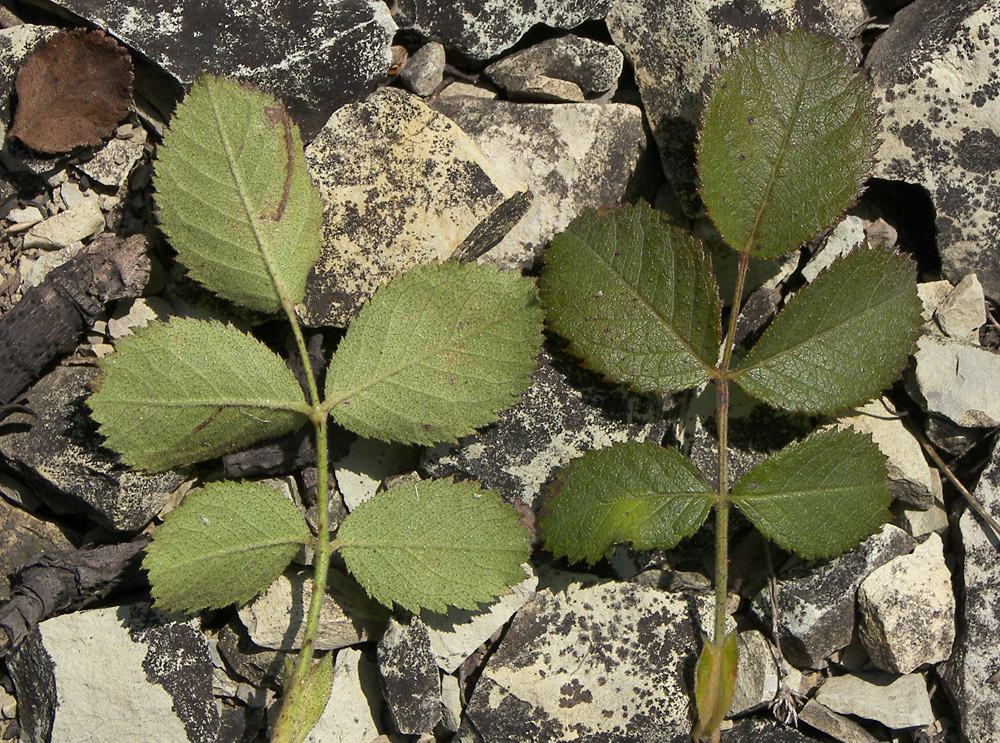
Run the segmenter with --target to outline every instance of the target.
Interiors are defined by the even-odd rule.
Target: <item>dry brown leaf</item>
[[[112,38],[99,31],[76,30],[58,33],[31,54],[19,71],[16,83],[18,102],[13,125],[8,134],[37,152],[51,154],[66,152],[77,147],[97,145],[110,134],[125,116],[132,99],[132,65],[128,52]]]

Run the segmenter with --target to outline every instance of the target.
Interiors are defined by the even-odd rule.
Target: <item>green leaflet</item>
[[[785,448],[747,473],[730,494],[732,501],[762,533],[784,549],[792,551],[807,559],[832,557],[855,546],[864,538],[875,532],[890,517],[888,506],[891,499],[886,486],[887,471],[884,457],[869,436],[849,430],[820,432]]]
[[[638,549],[668,549],[697,530],[706,518],[715,496],[709,484],[691,462],[673,449],[668,449],[651,442],[627,442],[587,453],[571,462],[557,477],[552,486],[538,523],[546,548],[556,555],[577,562],[585,559],[590,565],[603,558],[616,543],[630,542]]]
[[[749,250],[754,257],[772,258],[795,249],[834,222],[855,201],[869,173],[877,145],[877,123],[872,94],[863,75],[857,74],[852,55],[833,40],[797,31],[772,35],[733,54],[713,80],[702,120],[698,149],[698,168],[702,183],[701,196],[712,219],[729,245],[738,252]]]
[[[310,667],[305,677],[301,682],[283,690],[284,696],[272,736],[271,741],[287,741],[291,743],[300,743],[306,738],[322,715],[329,701],[332,688],[334,669],[333,663],[334,653],[327,653]],[[291,660],[286,655],[286,681],[290,673]]]
[[[306,405],[301,387],[283,361],[259,341],[230,326],[215,322],[176,318],[166,323],[156,323],[118,342],[117,352],[98,363],[104,375],[88,402],[108,446],[121,453],[123,460],[131,466],[155,472],[212,458],[291,431],[306,423]]]
[[[444,613],[448,606],[475,608],[478,603],[492,601],[525,576],[521,565],[529,556],[529,532],[520,522],[520,514],[493,491],[482,491],[476,482],[453,482],[450,478],[395,486],[361,505],[345,519],[336,536],[347,568],[372,597],[390,608],[394,602],[411,611],[428,610]]]
[[[302,301],[307,274],[320,255],[321,199],[306,170],[300,135],[279,101],[266,94],[232,80],[203,75],[177,109],[157,154],[154,183],[160,224],[191,276],[215,293],[251,309],[271,313],[280,312],[279,290],[286,292],[292,303]]]
[[[248,601],[266,589],[278,576],[310,536],[308,527],[297,507],[272,488],[260,483],[221,481],[207,484],[203,490],[189,494],[178,508],[169,514],[155,533],[142,565],[148,572],[157,607],[167,611],[194,612]]]
[[[721,648],[710,642],[706,636],[702,636],[702,650],[696,665],[695,676],[695,694],[698,718],[692,734],[695,741],[701,741],[710,738],[712,732],[718,728],[728,712],[735,690],[738,667],[738,633],[734,631],[726,636],[722,643]]]
[[[774,406],[796,411],[834,413],[872,398],[897,378],[919,333],[921,304],[916,291],[915,268],[910,260],[887,249],[862,247],[836,262],[796,295],[769,327],[733,375],[745,392]]]
[[[591,212],[575,220],[565,231],[553,239],[539,286],[549,326],[570,341],[569,352],[583,359],[587,367],[641,391],[669,392],[683,390],[709,380],[720,342],[720,305],[709,262],[696,239],[669,225],[665,216],[641,204],[607,213]]]
[[[351,325],[334,356],[326,373],[325,403],[338,423],[362,436],[420,444],[453,441],[496,419],[497,412],[513,404],[529,384],[541,342],[542,319],[532,280],[511,272],[499,272],[495,267],[450,262],[417,267],[379,289]]]

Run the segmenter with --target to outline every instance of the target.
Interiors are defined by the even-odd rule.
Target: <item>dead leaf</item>
[[[113,131],[126,114],[132,99],[132,65],[128,52],[112,38],[99,31],[76,30],[58,33],[31,54],[18,73],[16,84],[18,102],[13,125],[8,134],[37,152],[51,154],[66,152],[77,147],[97,145]]]

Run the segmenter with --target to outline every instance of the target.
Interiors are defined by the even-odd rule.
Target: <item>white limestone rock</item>
[[[732,717],[754,711],[768,705],[775,697],[780,686],[780,670],[776,662],[776,651],[764,635],[757,630],[747,630],[738,635],[739,659],[734,695],[727,716]]]
[[[308,278],[302,316],[309,325],[345,325],[379,286],[413,266],[453,258],[470,261],[495,245],[522,216],[531,199],[523,182],[497,167],[455,123],[427,106],[421,99],[396,88],[382,88],[362,103],[346,105],[333,114],[305,152],[306,163],[325,201],[321,256]]]
[[[856,675],[848,674],[829,678],[818,690],[815,699],[833,711],[877,721],[894,730],[925,726],[933,723],[934,717],[925,680],[921,674],[909,674],[898,676],[887,674],[867,674],[863,677]]]
[[[861,619],[859,629],[861,641],[873,664],[883,671],[906,674],[925,664],[934,664],[947,659],[950,655],[955,637],[955,601],[950,572],[945,562],[942,538],[934,532],[909,555],[902,555],[873,571],[862,583],[858,591],[858,605]]]
[[[24,236],[24,247],[51,250],[64,248],[74,242],[84,240],[100,232],[105,226],[104,215],[96,201],[88,201],[75,208],[66,210],[46,219],[32,227]]]
[[[384,702],[379,685],[377,665],[358,649],[345,648],[338,651],[334,664],[334,675],[328,703],[315,726],[305,738],[305,743],[368,743],[377,739],[381,731],[378,721],[381,717]]]
[[[948,419],[956,425],[967,428],[990,428],[1000,425],[1000,395],[995,394],[997,380],[1000,376],[1000,355],[991,350],[925,335],[918,340],[913,377],[918,395],[928,412]]]
[[[864,242],[866,236],[863,222],[859,217],[848,215],[838,223],[825,239],[815,254],[811,257],[802,270],[802,274],[807,282],[811,282],[818,276],[820,272],[828,268],[837,259],[852,252],[856,247]]]
[[[359,437],[351,445],[347,455],[334,462],[334,473],[338,489],[349,512],[374,496],[386,478],[412,470],[417,462],[417,456],[412,447],[394,442],[387,442]]]
[[[964,277],[948,294],[936,308],[934,318],[945,335],[955,340],[972,345],[979,345],[979,328],[987,321],[984,291],[975,273],[970,273]]]

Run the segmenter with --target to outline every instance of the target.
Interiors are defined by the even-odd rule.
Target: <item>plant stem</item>
[[[717,378],[718,456],[718,492],[720,497],[716,504],[715,577],[715,620],[713,642],[720,650],[725,638],[726,603],[728,583],[728,537],[729,503],[727,499],[728,489],[728,462],[727,458],[729,393],[727,378]]]

